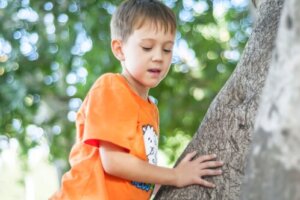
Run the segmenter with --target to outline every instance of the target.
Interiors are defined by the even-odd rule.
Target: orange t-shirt
[[[140,183],[112,176],[106,173],[103,169],[99,152],[99,146],[101,146],[101,141],[107,141],[124,148],[131,154],[152,164],[156,164],[156,159],[158,144],[159,123],[157,106],[149,100],[145,100],[138,96],[130,87],[125,79],[119,74],[114,74],[110,73],[102,76],[96,81],[89,92],[77,114],[76,124],[77,132],[76,142],[72,149],[69,157],[71,168],[62,178],[61,190],[54,194],[50,199],[54,200],[58,199],[79,200],[144,200],[149,199],[152,192],[152,185],[147,183]]]

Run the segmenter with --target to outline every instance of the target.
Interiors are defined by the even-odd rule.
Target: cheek
[[[141,51],[137,49],[131,49],[129,54],[131,55],[128,57],[130,60],[130,62],[136,63],[140,63],[141,61],[145,59],[146,55],[143,55],[145,54]]]
[[[169,66],[171,64],[173,55],[171,54],[169,55],[167,55],[166,60],[166,61],[168,64]]]

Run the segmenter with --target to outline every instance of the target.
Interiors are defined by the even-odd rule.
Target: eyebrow
[[[141,41],[150,41],[148,40],[152,41],[155,41],[155,39],[148,38],[146,39],[141,39]],[[174,41],[170,40],[163,43],[169,43],[174,44]]]

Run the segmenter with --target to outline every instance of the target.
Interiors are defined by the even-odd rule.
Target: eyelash
[[[148,52],[153,48],[143,47],[141,48],[145,51]],[[173,50],[164,49],[163,51],[166,53],[169,53]]]
[[[149,51],[153,48],[144,47],[141,48],[145,51]]]

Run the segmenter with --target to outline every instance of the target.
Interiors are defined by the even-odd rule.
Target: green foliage
[[[5,0],[0,0],[0,106],[0,141],[3,145],[14,138],[19,141],[22,156],[26,158],[29,150],[37,145],[48,145],[52,161],[61,159],[67,162],[67,157],[75,138],[74,114],[94,81],[102,74],[106,72],[120,72],[120,66],[110,51],[109,21],[114,8],[122,1],[84,1],[72,0],[33,1],[23,0],[19,1]],[[213,3],[209,0],[195,1],[191,0],[179,1],[165,0],[166,4],[172,7],[178,16],[178,44],[175,50],[174,63],[167,78],[160,85],[151,92],[159,101],[159,106],[161,118],[161,147],[165,149],[177,147],[167,143],[167,139],[178,133],[193,136],[212,100],[232,72],[249,35],[251,22],[248,13],[247,5],[233,6],[226,0]],[[226,8],[224,14],[219,14],[217,3]],[[1,144],[0,149],[6,147]]]

